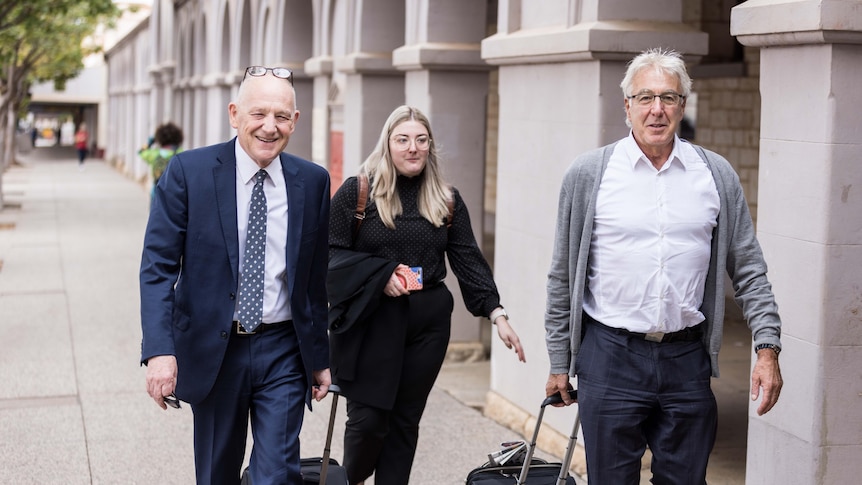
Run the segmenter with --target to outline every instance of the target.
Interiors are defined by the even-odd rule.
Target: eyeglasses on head
[[[290,69],[279,67],[270,68],[262,66],[251,66],[246,69],[243,82],[247,76],[262,77],[270,70],[276,78],[287,79],[293,86],[293,74]]]

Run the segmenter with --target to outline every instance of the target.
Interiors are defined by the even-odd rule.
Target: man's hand
[[[568,374],[550,374],[546,386],[546,396],[551,396],[559,392],[563,400],[564,404],[554,404],[555,407],[562,407],[563,405],[567,406],[576,402],[569,393],[571,387]]]
[[[325,369],[313,372],[314,387],[312,389],[312,397],[318,402],[326,396],[332,383],[330,369]]]
[[[763,390],[763,398],[757,410],[757,415],[762,415],[771,410],[778,400],[783,384],[778,361],[778,354],[771,349],[766,348],[758,351],[756,363],[752,372],[751,383],[751,400],[754,401],[759,398],[761,387]]]
[[[177,365],[176,357],[172,355],[162,355],[148,359],[146,377],[147,392],[162,409],[167,408],[163,398],[172,394],[175,390],[178,366]]]

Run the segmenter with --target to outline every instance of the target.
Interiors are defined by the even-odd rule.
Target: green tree
[[[30,86],[35,83],[53,81],[58,89],[63,89],[65,82],[77,76],[83,67],[83,59],[88,55],[98,51],[99,46],[84,46],[84,40],[99,28],[112,26],[120,12],[111,0],[4,0],[0,8],[0,210],[3,206],[2,174],[12,161],[15,150],[15,136],[19,111],[26,98]]]

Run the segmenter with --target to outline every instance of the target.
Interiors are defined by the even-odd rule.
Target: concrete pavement
[[[139,366],[140,334],[137,273],[149,198],[143,187],[100,160],[89,160],[80,171],[71,148],[39,148],[18,158],[24,163],[3,173],[3,193],[8,206],[0,212],[0,450],[0,483],[31,484],[135,484],[139,483],[194,484],[191,413],[189,407],[164,411],[151,402],[144,390],[144,369]],[[486,363],[447,363],[429,400],[411,481],[415,485],[458,484],[502,442],[522,438],[476,410],[483,406],[489,380],[489,367]],[[710,483],[744,484],[746,390],[725,377],[715,383],[721,410],[733,413],[721,416],[722,429],[710,469]],[[331,402],[329,397],[307,414],[302,436],[302,456],[320,456]],[[722,368],[724,374],[747,373],[749,345],[742,336],[737,351],[723,352],[736,364]],[[345,405],[340,401],[332,456],[341,461]],[[557,460],[540,451],[539,456]]]
[[[8,206],[0,215],[0,383],[0,483],[31,484],[130,484],[141,483],[194,484],[191,413],[188,406],[163,412],[144,393],[144,369],[139,367],[140,335],[137,273],[149,198],[144,188],[99,160],[88,160],[80,171],[71,150],[39,148],[19,159],[25,163],[3,173],[3,190]],[[438,388],[432,394],[411,484],[462,484],[468,471],[483,462],[485,454],[501,442],[519,437]],[[330,398],[308,413],[302,434],[303,456],[322,455]],[[332,454],[340,461],[345,405],[341,401]]]

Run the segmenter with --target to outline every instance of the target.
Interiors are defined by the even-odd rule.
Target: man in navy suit
[[[328,174],[322,167],[283,152],[299,118],[289,69],[249,67],[229,108],[230,122],[238,136],[226,143],[186,151],[173,157],[156,187],[144,242],[140,276],[142,332],[142,363],[147,365],[146,381],[149,395],[163,410],[175,397],[190,404],[193,412],[196,475],[198,484],[239,484],[250,416],[254,443],[248,472],[254,484],[301,484],[298,437],[306,405],[327,395],[330,383],[326,279],[327,268],[330,185]],[[253,189],[260,177],[265,197],[265,243],[263,275],[262,305],[252,325],[239,321],[238,301],[247,289],[242,286]]]

